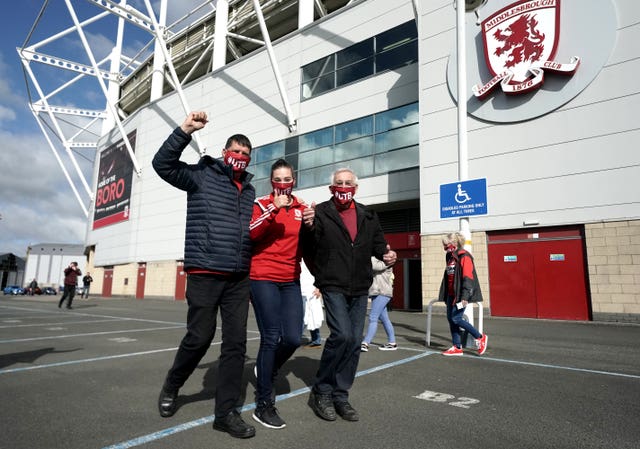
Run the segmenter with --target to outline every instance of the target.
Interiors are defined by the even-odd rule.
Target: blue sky
[[[16,48],[23,46],[41,10],[44,0],[23,0],[6,9],[0,20],[3,38],[0,45],[0,253],[11,252],[19,256],[25,256],[29,244],[46,243],[83,243],[88,220],[28,106],[29,99],[25,75]],[[75,83],[50,99],[51,105],[89,109],[103,110],[106,104],[99,85],[94,78]],[[50,0],[28,43],[33,44],[62,31],[73,24],[64,0]],[[107,56],[115,42],[116,30],[114,16],[109,16],[85,28],[88,40],[97,60]],[[75,32],[37,50],[43,53],[80,63],[90,64],[77,33]],[[32,68],[46,95],[73,77],[74,73],[49,67],[43,64],[31,63]],[[151,39],[151,35],[128,24],[125,28],[124,53],[131,57]],[[78,166],[92,189],[92,166],[96,151],[89,149],[77,149],[75,153]],[[168,24],[205,1],[205,0],[169,1]],[[86,0],[71,0],[80,22],[103,11]],[[61,150],[61,157],[88,210],[90,202],[69,159]],[[61,125],[66,136],[70,136],[78,130],[77,123],[84,125],[89,120],[70,117]],[[129,0],[130,4],[146,12],[142,0]],[[28,80],[33,101],[39,98],[33,84]],[[83,141],[83,133],[77,139]],[[95,136],[84,134],[88,139]]]

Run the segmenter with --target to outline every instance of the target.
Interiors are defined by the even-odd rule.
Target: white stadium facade
[[[95,292],[106,296],[184,299],[185,275],[182,266],[187,195],[161,180],[150,165],[156,150],[190,110],[206,110],[210,121],[181,156],[183,161],[194,164],[203,153],[218,157],[228,135],[246,133],[254,147],[250,168],[258,195],[269,193],[269,168],[281,156],[297,167],[297,194],[308,202],[327,200],[330,174],[339,167],[351,167],[361,179],[356,199],[377,211],[389,242],[400,256],[395,268],[394,308],[422,311],[437,294],[444,266],[441,235],[461,228],[475,257],[485,299],[484,312],[496,316],[580,320],[640,321],[640,87],[640,3],[635,0],[467,0],[468,11],[458,11],[453,0],[221,0],[203,3],[186,27],[172,33],[166,25],[166,0],[155,13],[148,1],[125,2],[94,0],[96,9],[117,19],[120,33],[131,25],[145,30],[152,40],[143,56],[125,59],[120,41],[108,59],[97,62],[81,29],[90,22],[76,17],[72,27],[90,57],[81,65],[43,52],[37,44],[19,49],[33,86],[39,83],[30,66],[43,63],[98,76],[108,108],[90,115],[91,124],[100,123],[92,178],[83,187],[61,157],[57,157],[87,217],[86,252]],[[58,106],[39,88],[31,107],[45,134],[57,134],[64,148],[56,149],[56,139],[49,140],[53,152],[73,158],[74,142],[55,118],[75,111]]]

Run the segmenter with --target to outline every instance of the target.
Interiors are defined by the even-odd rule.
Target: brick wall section
[[[161,297],[174,298],[176,285],[176,269],[177,265],[176,261],[164,261],[162,262],[153,262],[147,263],[146,272],[145,297]]]
[[[442,235],[425,235],[421,236],[422,280],[423,306],[425,310],[429,302],[437,297],[445,266],[445,258],[442,243]],[[488,277],[488,261],[486,233],[482,232],[472,233],[472,253],[474,257],[475,264],[483,295],[483,307],[485,315],[489,315],[490,305],[490,301]],[[441,303],[437,303],[436,307],[442,307]]]
[[[112,289],[112,295],[117,296],[126,296],[135,297],[138,272],[138,263],[131,263],[127,264],[119,265],[114,266]],[[125,279],[128,279],[126,286],[125,284]]]
[[[589,224],[585,225],[585,235],[588,265],[589,283],[591,291],[592,308],[594,320],[621,321],[640,321],[640,220]]]

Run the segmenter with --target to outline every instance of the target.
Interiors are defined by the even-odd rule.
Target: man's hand
[[[303,222],[308,228],[312,228],[314,223],[315,213],[315,208],[316,204],[314,201],[311,205],[303,210]]]
[[[194,132],[201,129],[205,126],[208,121],[206,112],[198,111],[190,112],[181,126],[181,129],[186,133],[190,135]]]
[[[383,259],[384,263],[388,266],[394,265],[397,259],[397,255],[396,252],[391,250],[389,245],[387,245],[387,253],[383,255]]]

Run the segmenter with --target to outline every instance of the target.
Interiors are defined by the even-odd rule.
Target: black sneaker
[[[256,408],[253,414],[253,419],[260,423],[266,427],[274,429],[280,429],[286,427],[286,423],[280,417],[276,408],[272,402],[268,403],[260,403]]]
[[[359,420],[359,416],[357,411],[353,408],[349,402],[345,401],[335,402],[334,404],[337,414],[341,416],[345,420],[354,422]]]
[[[163,388],[160,393],[158,401],[158,407],[161,417],[170,417],[174,415],[177,409],[177,401],[178,391],[168,391]]]
[[[331,395],[327,394],[322,394],[316,393],[312,390],[309,397],[309,405],[317,416],[325,420],[330,421],[335,421],[337,417],[333,402]]]
[[[255,428],[245,422],[237,411],[233,411],[224,417],[215,417],[213,424],[213,429],[220,431],[229,433],[232,437],[239,438],[250,438],[255,436]]]

